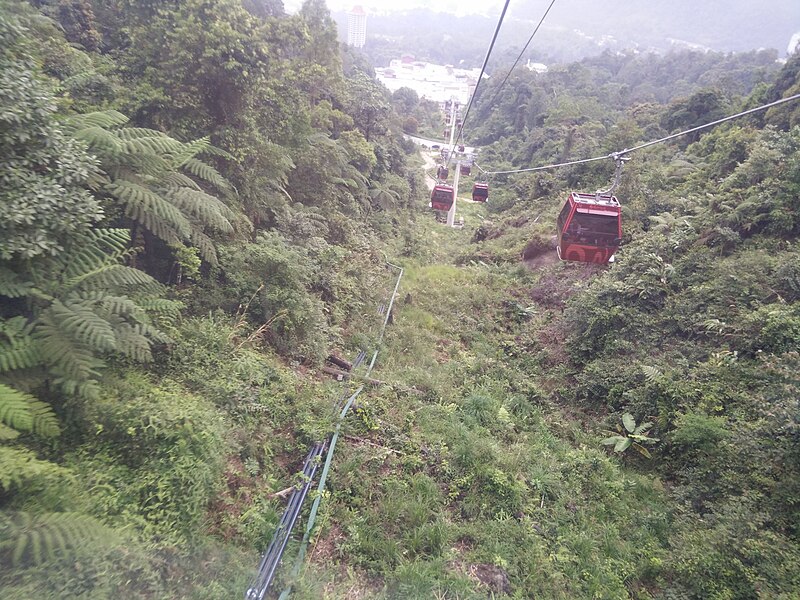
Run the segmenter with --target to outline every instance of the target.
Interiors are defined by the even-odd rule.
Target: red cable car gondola
[[[445,211],[449,211],[453,204],[455,192],[453,186],[441,183],[434,186],[431,195],[431,206],[434,210]]]
[[[489,187],[488,183],[479,182],[475,182],[473,186],[472,197],[474,202],[485,202],[488,200],[489,192]]]
[[[616,197],[610,194],[588,194],[572,192],[564,204],[557,220],[558,255],[561,260],[566,260],[593,263],[605,263],[610,261],[620,245],[622,236],[621,219],[621,209]]]
[[[440,180],[446,181],[448,178],[449,174],[449,170],[446,166],[440,165],[437,170],[437,179]]]
[[[460,174],[465,176],[469,176],[471,172],[471,165],[468,163],[461,163],[460,168]]]

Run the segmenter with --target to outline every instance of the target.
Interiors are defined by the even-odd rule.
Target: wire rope
[[[632,147],[605,155],[530,168],[498,171],[492,171],[486,170],[476,163],[474,164],[478,170],[487,175],[494,175],[511,174],[546,170],[604,160],[611,158],[616,159],[653,145],[661,143],[735,119],[768,109],[775,106],[800,99],[800,93],[795,95],[744,111],[695,127]]]
[[[312,505],[304,534],[302,538],[296,560],[290,574],[290,581],[280,595],[278,600],[287,600],[291,592],[293,585],[292,581],[298,576],[304,562],[310,540],[314,527],[320,504],[323,498],[327,478],[331,465],[335,449],[342,425],[354,402],[364,388],[363,384],[348,400],[342,409],[333,435],[330,443],[318,486],[316,496]],[[388,323],[391,317],[393,307],[404,271],[402,267],[386,262],[388,266],[398,271],[397,280],[387,307],[386,314],[377,341],[377,346],[382,342]],[[368,377],[371,373],[378,355],[378,350],[376,349],[369,364],[364,377]]]
[[[513,71],[519,62],[537,33],[554,4],[556,0],[551,0],[550,4],[542,16],[530,37],[510,69],[492,97],[487,106],[492,106],[500,92],[505,85]]]
[[[450,164],[456,148],[461,138],[465,124],[469,115],[473,102],[481,83],[490,57],[492,52],[510,2],[510,0],[506,0],[500,16],[481,69],[476,85],[475,89],[470,97],[467,107],[456,137],[454,138],[453,143],[448,154],[446,166]]]

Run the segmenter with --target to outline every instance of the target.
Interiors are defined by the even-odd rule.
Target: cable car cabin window
[[[594,214],[589,214],[576,211],[570,223],[568,234],[576,236],[577,242],[612,244],[614,240],[618,238],[619,234],[619,223],[618,216],[610,214],[606,215]]]
[[[449,211],[453,204],[455,191],[451,186],[445,185],[436,185],[432,191],[431,198],[431,207],[435,210]]]
[[[472,195],[473,201],[480,202],[485,202],[488,198],[489,192],[487,184],[475,183],[473,186]]]

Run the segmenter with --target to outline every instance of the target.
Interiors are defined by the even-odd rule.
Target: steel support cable
[[[448,154],[447,162],[444,166],[449,166],[451,160],[455,150],[461,138],[465,124],[469,115],[470,110],[479,88],[490,57],[492,52],[510,2],[510,0],[506,0],[484,60],[476,85],[476,87],[468,102],[467,107],[456,137],[455,138]]]
[[[303,466],[304,485],[299,489],[294,489],[271,542],[263,557],[256,576],[249,587],[245,595],[245,600],[263,600],[273,580],[293,528],[296,522],[305,499],[309,491],[319,464],[318,460],[324,451],[326,444],[317,442],[309,453]]]
[[[290,582],[280,595],[278,600],[285,600],[291,592],[292,585],[291,580],[298,575],[304,562],[308,544],[315,524],[316,517],[323,495],[325,485],[332,461],[334,451],[340,432],[341,426],[355,400],[360,394],[364,387],[363,384],[348,400],[341,412],[335,429],[325,461],[317,490],[317,494],[313,502],[304,534],[300,546],[295,564],[290,574]]]
[[[527,42],[515,61],[496,91],[489,103],[488,106],[492,106],[500,92],[505,85],[513,71],[519,62],[537,33],[554,4],[556,0],[551,0],[550,4],[544,13]]]
[[[304,562],[312,531],[314,527],[319,506],[321,503],[327,479],[341,427],[353,403],[364,388],[363,384],[348,400],[341,412],[328,451],[317,490],[317,494],[312,505],[305,532],[303,536],[297,558],[290,575],[290,581],[280,595],[278,600],[286,600],[291,593],[292,585],[291,581],[298,576]],[[386,264],[392,268],[399,270],[398,276],[380,333],[378,339],[378,345],[382,341],[391,313],[404,270],[404,269],[387,261]],[[365,377],[369,376],[374,366],[379,350],[375,350],[370,364],[366,372]]]
[[[297,502],[299,498],[298,490],[294,489],[287,504],[269,546],[265,552],[257,572],[258,574],[248,589],[248,597],[258,598],[265,591],[269,584],[270,577],[269,573],[276,558],[276,555],[284,537],[286,536],[287,526],[296,510]],[[303,475],[307,476],[310,470],[312,462],[318,451],[318,447],[313,447],[305,461],[302,471]]]
[[[293,490],[286,508],[276,529],[270,544],[265,552],[257,570],[257,574],[245,594],[245,600],[263,600],[271,585],[280,563],[285,549],[311,486],[319,464],[319,460],[327,448],[328,441],[315,443],[305,461],[302,471],[305,482],[302,488]],[[336,412],[340,411],[348,396],[348,392],[344,390],[336,404]],[[361,364],[366,356],[365,350],[360,350],[354,362],[354,368]]]
[[[650,146],[662,143],[698,131],[721,124],[725,122],[745,116],[771,108],[775,106],[800,99],[800,93],[795,95],[725,117],[687,130],[616,152],[605,155],[590,158],[523,169],[496,171],[486,170],[476,163],[473,164],[483,173],[489,175],[514,174],[518,173],[539,171],[610,159],[616,159]]]

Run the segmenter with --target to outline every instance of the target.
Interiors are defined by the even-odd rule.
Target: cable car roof
[[[576,204],[601,206],[619,208],[620,206],[616,197],[609,194],[591,194],[575,192],[572,192],[570,197]]]

